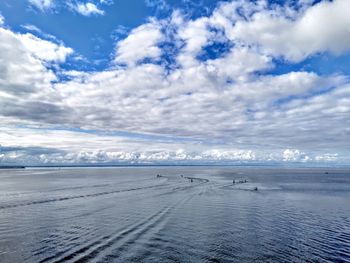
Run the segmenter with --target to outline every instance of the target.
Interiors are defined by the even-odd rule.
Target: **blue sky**
[[[164,18],[171,15],[172,10],[177,9],[185,10],[187,15],[193,18],[209,12],[216,7],[217,1],[208,0],[196,1],[146,1],[140,0],[118,1],[104,1],[107,3],[101,3],[101,1],[88,1],[80,3],[93,3],[105,13],[102,15],[97,14],[83,15],[72,10],[68,6],[69,1],[52,1],[55,6],[43,11],[35,5],[22,0],[5,0],[0,3],[0,9],[2,13],[6,18],[6,22],[13,29],[18,32],[24,33],[30,31],[22,26],[27,25],[34,25],[47,34],[54,36],[68,46],[73,48],[75,52],[88,60],[85,66],[80,63],[73,63],[64,67],[80,69],[83,65],[85,70],[98,69],[102,69],[107,67],[117,39],[124,38],[128,31],[146,22],[151,17]],[[96,63],[92,68],[91,63]]]
[[[157,0],[71,0],[67,1],[49,0],[5,0],[0,2],[0,121],[0,163],[36,164],[63,163],[155,163],[169,162],[204,163],[260,162],[347,163],[350,159],[349,142],[350,92],[349,83],[350,55],[349,18],[346,12],[350,7],[347,0],[323,1],[300,0],[288,1],[252,1],[230,0],[225,1]]]

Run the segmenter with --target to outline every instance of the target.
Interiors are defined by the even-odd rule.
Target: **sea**
[[[151,166],[147,167],[91,167],[8,169],[0,170],[0,262],[57,262],[246,262],[350,262],[350,168],[317,168],[221,166]]]

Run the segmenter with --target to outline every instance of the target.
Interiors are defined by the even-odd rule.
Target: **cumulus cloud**
[[[161,32],[161,28],[159,24],[155,22],[151,22],[140,26],[131,31],[129,35],[125,39],[118,42],[116,48],[116,52],[115,63],[124,63],[128,65],[134,65],[139,62],[145,59],[157,59],[161,54],[161,49],[157,46],[164,38]]]
[[[3,124],[13,122],[21,123],[37,121],[43,118],[55,120],[58,113],[62,113],[63,111],[58,100],[59,95],[54,93],[52,83],[58,80],[57,75],[49,68],[56,66],[65,61],[66,57],[73,53],[73,50],[62,45],[40,39],[31,34],[18,34],[4,28],[0,28],[0,36],[1,40],[0,47],[0,65],[0,107],[1,115],[0,119]]]
[[[19,34],[16,36],[26,50],[34,56],[41,60],[49,62],[49,61],[54,62],[64,62],[69,55],[73,53],[72,49],[49,41],[43,40],[33,35],[28,33],[29,34]]]
[[[245,44],[258,45],[263,51],[276,56],[280,56],[292,61],[300,61],[309,56],[318,52],[329,51],[338,54],[349,51],[350,43],[350,38],[348,32],[350,24],[350,19],[347,12],[350,7],[349,1],[345,0],[338,0],[334,1],[323,1],[300,12],[291,11],[290,7],[271,9],[263,9],[256,11],[246,19],[238,19],[234,25],[227,26],[228,34],[230,38]]]
[[[80,14],[85,16],[96,15],[104,15],[104,11],[98,8],[94,3],[89,2],[85,3],[79,2],[74,6],[74,10]]]
[[[48,70],[40,59],[36,58],[36,54],[33,54],[23,41],[29,37],[19,36],[6,29],[0,28],[1,41],[0,45],[2,51],[0,56],[1,66],[0,74],[1,84],[1,91],[14,94],[24,92],[34,91],[35,87],[41,87],[56,79],[55,78],[54,74]],[[30,43],[29,47],[37,48],[31,44]]]
[[[171,17],[158,20],[154,18],[130,31],[127,36],[116,43],[112,67],[105,70],[93,72],[75,71],[65,71],[59,68],[74,51],[63,45],[41,39],[31,34],[19,34],[4,28],[0,28],[0,92],[0,118],[3,128],[0,132],[1,143],[6,142],[6,147],[25,147],[18,150],[3,152],[3,158],[23,160],[26,152],[36,147],[36,162],[116,162],[121,160],[136,162],[169,161],[250,161],[321,162],[347,160],[350,153],[345,146],[350,134],[350,84],[347,76],[337,75],[320,75],[314,72],[298,70],[277,74],[269,73],[281,56],[290,61],[298,61],[322,51],[343,52],[350,48],[347,38],[347,18],[341,11],[336,19],[332,14],[340,9],[346,10],[347,1],[338,0],[312,5],[305,3],[297,10],[287,5],[268,7],[265,1],[236,1],[219,4],[211,15],[188,20],[180,11],[175,11]],[[325,34],[308,32],[308,28],[300,28],[310,20],[311,24],[326,21],[339,27],[328,26]],[[35,129],[20,129],[24,125],[49,128],[54,131]],[[61,82],[52,65],[68,78]],[[66,132],[62,127],[88,131],[94,132]],[[53,142],[52,138],[60,138],[59,142]]]
[[[47,68],[48,63],[61,63],[65,61],[66,57],[73,53],[72,49],[52,42],[40,39],[31,34],[18,34],[14,33],[8,29],[0,28],[0,37],[2,40],[0,44],[0,48],[2,51],[0,54],[1,67],[0,74],[0,83],[1,91],[19,95],[23,92],[33,91],[41,89],[57,78],[52,71]]]
[[[302,161],[304,162],[309,160],[310,158],[309,156],[297,149],[287,149],[283,151],[283,161]]]
[[[131,138],[126,136],[104,135],[77,131],[57,130],[51,129],[47,130],[28,128],[17,128],[15,132],[12,128],[0,128],[0,140],[5,142],[0,148],[0,162],[7,164],[15,163],[28,164],[65,164],[88,163],[133,163],[137,164],[158,163],[171,163],[175,162],[180,163],[242,163],[246,162],[265,163],[270,161],[279,162],[306,162],[310,161],[323,162],[337,162],[339,155],[327,153],[328,154],[319,155],[312,153],[307,154],[297,149],[285,149],[280,152],[270,151],[265,151],[261,149],[251,150],[234,149],[225,147],[213,149],[210,145],[196,145],[190,142],[181,142],[171,141],[164,139],[156,141],[152,141],[142,138]],[[58,140],[51,138],[61,138]],[[39,147],[35,145],[42,145]]]

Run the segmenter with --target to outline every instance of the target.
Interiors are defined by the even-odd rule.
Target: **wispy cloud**
[[[55,5],[54,0],[29,0],[29,3],[33,6],[37,8],[41,11],[46,11],[52,9]]]
[[[26,24],[21,26],[23,27],[21,28],[27,29],[29,31],[41,33],[43,32],[36,26],[31,24]]]
[[[145,0],[145,4],[149,7],[155,8],[159,11],[162,11],[171,9],[171,6],[165,1],[167,0]]]
[[[78,2],[77,4],[73,5],[73,9],[80,14],[84,16],[99,15],[104,15],[104,11],[98,8],[95,4],[90,2],[86,3]]]
[[[43,12],[49,11],[50,10],[54,10],[58,12],[59,12],[60,9],[64,9],[67,8],[72,11],[80,14],[84,16],[102,15],[106,14],[104,10],[100,9],[99,5],[109,5],[113,4],[113,0],[101,0],[96,3],[92,2],[94,1],[84,2],[74,0],[70,0],[61,2],[53,0],[28,0],[30,5],[34,7]]]

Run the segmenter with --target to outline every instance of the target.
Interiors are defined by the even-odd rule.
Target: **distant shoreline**
[[[24,169],[27,167],[25,166],[0,166],[0,169]]]
[[[350,165],[314,165],[286,164],[249,164],[243,163],[245,164],[91,164],[69,165],[8,165],[0,166],[0,170],[11,169],[15,169],[38,168],[114,168],[131,167],[129,168],[136,167],[134,168],[141,167],[253,167],[260,168],[258,167],[275,168],[326,168],[330,169],[335,168],[349,168]]]

